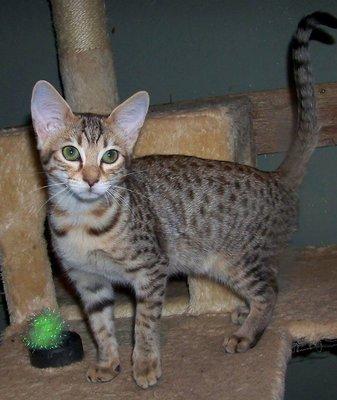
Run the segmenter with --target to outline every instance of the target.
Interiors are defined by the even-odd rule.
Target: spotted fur
[[[87,372],[89,381],[109,381],[121,371],[112,315],[114,302],[113,283],[129,284],[134,290],[137,301],[133,358],[133,375],[138,385],[144,388],[155,384],[161,375],[158,328],[168,276],[177,272],[205,275],[229,286],[247,302],[247,308],[241,308],[232,318],[242,324],[236,332],[224,340],[224,350],[229,353],[245,351],[254,345],[268,324],[275,304],[277,291],[276,278],[277,258],[296,228],[297,214],[297,196],[294,190],[301,180],[308,160],[318,138],[315,101],[307,47],[311,32],[318,23],[337,22],[326,14],[316,13],[300,22],[294,43],[295,72],[299,101],[299,126],[298,133],[286,159],[278,171],[266,173],[248,166],[181,156],[151,156],[132,160],[132,151],[147,112],[148,100],[146,93],[140,92],[121,105],[108,117],[74,115],[67,104],[47,82],[39,82],[34,89],[32,101],[32,116],[42,160],[48,178],[49,190],[49,219],[54,247],[65,269],[78,291],[98,346],[98,363]],[[62,147],[70,143],[78,149],[82,158],[75,162],[66,161],[62,154]],[[102,161],[102,154],[109,149],[118,150],[118,158],[114,163],[106,165]]]

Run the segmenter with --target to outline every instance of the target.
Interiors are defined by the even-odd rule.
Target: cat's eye
[[[102,162],[109,164],[111,164],[115,162],[118,158],[118,151],[113,149],[110,149],[103,154],[102,158]]]
[[[62,152],[63,155],[66,160],[71,161],[78,161],[81,159],[80,154],[77,148],[69,145],[70,146],[67,146],[63,147]]]

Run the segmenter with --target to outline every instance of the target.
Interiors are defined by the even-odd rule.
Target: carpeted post
[[[43,174],[39,173],[41,169],[35,144],[32,130],[25,128],[15,128],[0,131],[0,167],[1,171],[0,180],[0,259],[6,299],[12,328],[23,322],[33,313],[37,312],[46,307],[54,308],[57,306],[46,242],[44,238],[46,193],[42,187],[44,185]]]
[[[104,0],[51,0],[53,19],[56,32],[60,71],[66,99],[74,112],[86,112],[102,114],[109,114],[118,102],[118,97],[112,51],[106,27],[106,20]]]

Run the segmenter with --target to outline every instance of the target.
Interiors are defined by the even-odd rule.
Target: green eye
[[[73,146],[66,146],[62,148],[62,153],[65,159],[69,161],[78,161],[81,159],[80,154],[77,148]]]
[[[118,151],[113,149],[110,149],[103,154],[102,158],[102,162],[109,164],[111,164],[115,162],[117,160],[118,156]]]

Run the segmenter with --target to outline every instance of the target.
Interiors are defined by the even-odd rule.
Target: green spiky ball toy
[[[80,336],[75,332],[68,330],[68,325],[57,310],[45,309],[40,313],[33,316],[29,322],[27,331],[23,337],[23,341],[28,350],[31,365],[38,368],[51,368],[62,367],[82,360],[84,356],[82,342]]]
[[[67,324],[63,319],[59,312],[49,309],[45,309],[39,314],[34,316],[30,321],[28,331],[24,337],[23,340],[26,346],[30,349],[53,349],[59,347],[62,343],[64,339],[64,333],[67,328]]]

